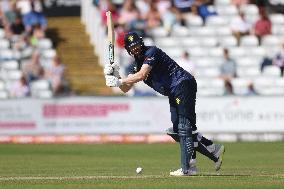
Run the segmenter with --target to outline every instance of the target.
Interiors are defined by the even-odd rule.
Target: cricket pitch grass
[[[262,188],[269,189],[276,189],[284,188],[284,142],[259,142],[257,143],[225,143],[226,151],[222,167],[219,172],[215,172],[213,162],[198,154],[198,166],[199,174],[195,176],[185,177],[169,177],[169,171],[179,168],[179,146],[176,144],[55,144],[51,145],[47,144],[29,144],[25,145],[15,144],[0,144],[0,189],[174,189],[189,188],[198,189],[203,188],[212,189],[229,188],[246,189]],[[135,171],[138,166],[143,168],[143,173],[137,175]]]

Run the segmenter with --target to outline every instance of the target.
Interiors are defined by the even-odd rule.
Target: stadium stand
[[[52,89],[52,83],[49,82],[44,71],[48,69],[51,65],[52,60],[56,53],[53,47],[52,41],[46,37],[46,26],[47,20],[45,16],[41,11],[42,11],[41,5],[39,1],[31,1],[23,0],[19,1],[2,1],[0,5],[0,9],[2,13],[0,17],[1,22],[0,31],[0,67],[1,71],[0,78],[0,99],[30,97],[41,98],[50,98],[59,95],[61,91]],[[42,68],[42,72],[32,75],[37,70],[37,66]],[[31,56],[35,53],[37,53],[37,57]],[[35,62],[30,65],[29,62]],[[25,73],[23,72],[25,67]]]
[[[199,87],[198,95],[203,96],[221,96],[226,94],[227,81],[222,84],[220,82],[220,67],[222,63],[223,49],[227,47],[230,57],[236,61],[237,69],[237,77],[231,79],[232,92],[236,95],[246,95],[250,94],[269,95],[284,95],[284,91],[280,83],[283,81],[280,70],[282,65],[278,65],[266,66],[262,73],[260,69],[262,60],[266,57],[271,58],[273,63],[279,53],[284,42],[284,14],[269,12],[263,7],[259,7],[255,4],[249,1],[218,0],[212,1],[193,1],[192,12],[176,9],[180,11],[177,15],[181,15],[181,19],[176,19],[172,24],[170,32],[167,25],[166,27],[162,21],[155,27],[145,27],[144,36],[147,40],[144,43],[152,45],[153,43],[162,49],[172,57],[177,63],[183,52],[186,51],[190,54],[191,61],[196,65],[196,71],[195,75],[197,79]],[[141,12],[142,17],[147,24],[147,16],[150,5],[145,1],[141,0],[133,1],[127,1],[114,4],[118,13],[118,20],[120,17],[120,7],[124,7],[126,3],[131,3],[135,10]],[[122,45],[117,51],[117,60],[123,67],[133,60],[128,58]],[[174,6],[171,1],[156,1],[156,5],[151,5],[156,7],[162,16],[166,9],[160,7],[169,7]],[[217,13],[208,15],[204,23],[200,13],[200,5],[206,5],[208,10]],[[106,3],[101,2],[95,5],[102,16],[109,7]],[[239,34],[234,33],[232,25],[242,23],[241,29]],[[124,23],[124,32],[128,31],[127,23]],[[269,81],[269,87],[262,87],[266,85]],[[116,26],[121,26],[119,20]],[[256,91],[251,93],[252,89]],[[130,93],[131,96],[136,93]],[[143,10],[139,9],[143,6]]]

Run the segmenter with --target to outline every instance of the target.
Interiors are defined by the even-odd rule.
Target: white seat
[[[188,47],[196,47],[200,45],[199,40],[195,37],[189,37],[185,38],[182,38],[182,40],[180,40],[180,43],[183,45],[181,46]]]
[[[174,37],[161,37],[159,38],[155,38],[155,41],[156,45],[163,48],[164,47],[175,47],[179,46],[179,42],[178,38]]]
[[[248,86],[251,82],[251,80],[243,78],[235,78],[231,80],[231,83],[233,87],[234,91],[234,93],[238,95],[242,95],[246,93],[248,88]]]
[[[220,72],[219,68],[214,67],[212,68],[206,68],[196,69],[196,77],[200,77],[207,78],[205,77],[212,78],[220,76]]]
[[[269,57],[272,58],[278,53],[280,48],[275,46],[262,46],[265,50],[266,57],[267,56]]]
[[[229,16],[233,16],[238,14],[238,10],[236,6],[231,4],[229,5],[216,6],[217,12],[219,15]]]
[[[8,49],[10,46],[10,42],[8,40],[4,39],[0,39],[0,49]]]
[[[142,39],[144,40],[143,41],[145,45],[149,46],[153,46],[154,45],[154,41],[150,38],[146,37]]]
[[[284,15],[280,13],[273,13],[275,14],[270,14],[270,16],[269,16],[272,23],[272,25],[284,25]]]
[[[258,46],[258,44],[259,42],[257,37],[253,35],[249,35],[247,36],[243,36],[240,41],[240,45],[243,46]]]
[[[254,4],[246,4],[242,5],[240,9],[242,9],[240,10],[246,14],[244,15],[251,15],[249,16],[254,15],[258,15],[259,13],[258,7]]]
[[[254,67],[250,68],[251,67],[245,68],[247,67],[243,68],[245,67],[238,67],[237,70],[237,74],[239,77],[248,78],[252,78],[259,77],[261,74],[260,69]]]
[[[220,88],[206,88],[202,89],[198,89],[197,94],[197,96],[223,96],[224,94],[224,89]]]
[[[253,82],[255,87],[258,88],[264,88],[274,86],[275,82],[275,79],[270,77],[258,77],[254,79]]]
[[[0,80],[0,89],[1,91],[6,89],[6,85],[4,81]]]
[[[41,38],[38,42],[37,47],[41,49],[51,49],[52,47],[52,41],[50,39],[46,38],[42,39]]]
[[[219,39],[219,41],[221,46],[226,47],[233,47],[237,46],[237,39],[233,36],[225,36]]]
[[[214,37],[205,37],[201,38],[201,44],[200,45],[204,47],[214,47],[218,45],[218,42],[216,38]]]
[[[205,68],[214,67],[212,68],[216,67],[215,68],[219,66],[220,64],[220,62],[218,61],[215,60],[217,59],[207,58],[200,58],[194,61],[197,67],[207,67]]]
[[[31,96],[34,97],[44,99],[48,99],[53,97],[53,94],[51,90],[41,90],[37,91],[33,91],[31,92]]]
[[[174,26],[172,30],[171,35],[174,36],[184,37],[189,35],[190,33],[189,29],[187,27],[181,26]]]
[[[46,90],[50,89],[50,85],[48,81],[46,80],[45,80],[41,79],[43,80],[38,80],[31,82],[31,90]]]
[[[272,28],[272,34],[275,35],[284,35],[284,24],[282,25],[273,25]]]
[[[261,47],[257,47],[253,48],[250,48],[249,51],[252,56],[260,57],[261,58],[267,55],[266,52],[265,48]]]
[[[5,90],[0,90],[0,99],[8,99],[9,97],[9,95],[7,91]]]
[[[10,70],[6,72],[6,79],[9,80],[19,80],[22,76],[22,72],[19,70]]]
[[[33,53],[33,48],[31,47],[27,47],[21,51],[21,55],[20,55],[22,59],[23,57],[23,59],[31,57]]]
[[[211,87],[210,82],[211,79],[205,78],[196,78],[196,82],[197,82],[198,89]]]
[[[57,55],[56,50],[52,49],[47,49],[43,51],[42,50],[42,54],[43,58],[48,59],[53,59],[56,55],[56,53]]]
[[[213,27],[201,27],[197,29],[197,27],[195,30],[196,34],[195,32],[195,36],[208,37],[214,37],[216,34],[215,28]]]
[[[223,55],[223,48],[219,47],[215,47],[213,48],[209,48],[208,51],[208,55],[211,57],[220,57],[220,59]]]
[[[260,78],[256,78],[254,81],[254,85],[256,90],[262,95],[284,95],[284,87],[280,87],[283,86],[283,83],[280,78],[268,77],[264,77],[264,76]]]
[[[256,23],[256,20],[257,22],[260,18],[261,17],[257,14],[258,15],[246,15],[245,18],[247,21],[247,22],[251,24]]]
[[[255,69],[259,69],[260,64],[261,60],[260,58],[250,57],[241,57],[237,59],[236,60],[238,66],[247,67],[254,67]]]
[[[275,78],[274,82],[275,80],[275,86],[279,87],[283,87],[284,89],[284,78],[282,77],[280,78]]]
[[[228,23],[228,19],[225,18],[227,17],[217,16],[211,16],[207,18],[206,22],[206,26],[223,26],[228,25],[229,21]]]
[[[232,34],[232,33],[231,29],[227,26],[219,26],[221,27],[217,27],[216,30],[216,34],[220,37],[231,36]]]
[[[234,58],[237,58],[242,57],[246,55],[246,50],[242,47],[231,47],[233,48],[229,48],[229,55]]]
[[[215,78],[217,79],[198,79],[197,77],[197,84],[198,88],[197,95],[204,96],[222,96],[224,93],[224,81],[221,79]]]
[[[230,5],[231,4],[231,0],[215,0],[215,5]]]
[[[270,66],[268,66],[264,67],[263,73],[262,74],[267,77],[280,77],[280,70],[278,66],[272,65]]]
[[[187,26],[192,27],[198,27],[203,25],[203,21],[201,17],[196,15],[187,15],[186,14],[185,19]]]
[[[188,48],[188,50],[189,54],[193,57],[203,57],[208,55],[208,53],[207,49],[199,47],[196,47],[192,48]]]
[[[0,52],[0,56],[1,58],[7,60],[15,58],[14,57],[13,51],[11,50],[3,50],[1,51]]]
[[[273,96],[277,95],[282,96],[284,95],[284,89],[282,88],[275,87],[272,87],[268,88],[260,88],[257,90],[259,94],[269,96]]]
[[[167,53],[167,55],[174,59],[179,58],[181,57],[184,51],[185,50],[181,48],[177,48],[167,47],[169,48],[165,48],[161,49],[166,53]]]
[[[277,46],[281,45],[281,40],[279,40],[279,38],[273,35],[265,35],[267,36],[263,36],[261,41],[261,45],[266,46]]]
[[[19,63],[16,61],[12,60],[10,61],[6,61],[2,62],[1,67],[2,69],[9,70],[15,70],[19,69]]]
[[[154,37],[166,37],[168,35],[168,31],[163,27],[157,27],[155,28],[154,28],[150,30],[150,34]]]
[[[4,29],[0,29],[0,39],[5,38],[5,33]]]

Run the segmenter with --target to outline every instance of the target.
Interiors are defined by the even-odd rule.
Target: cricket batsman
[[[197,132],[195,106],[196,101],[197,85],[195,78],[181,67],[163,51],[155,46],[145,46],[141,37],[140,38],[136,32],[131,32],[125,35],[124,42],[125,48],[129,54],[134,57],[135,60],[133,73],[129,74],[126,78],[121,78],[119,74],[119,67],[116,63],[112,64],[106,64],[104,71],[107,86],[112,87],[118,87],[125,93],[129,91],[135,83],[142,81],[150,87],[161,94],[168,97],[170,106],[171,118],[173,127],[167,130],[167,133],[175,139],[180,145],[181,168],[175,171],[170,172],[170,176],[187,176],[197,174],[196,163],[196,157],[195,150],[206,156],[215,162],[215,169],[219,170],[222,164],[223,155],[225,151],[224,145],[214,144],[211,140],[207,139]]]

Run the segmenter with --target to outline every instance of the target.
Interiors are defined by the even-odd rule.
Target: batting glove
[[[112,75],[105,75],[106,82],[106,86],[111,87],[117,87],[121,86],[121,79],[118,78]]]
[[[104,74],[107,75],[113,75],[118,78],[121,78],[119,72],[120,67],[119,66],[117,63],[111,64],[110,65],[109,63],[105,65],[104,70]]]

